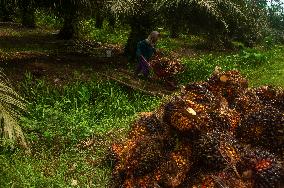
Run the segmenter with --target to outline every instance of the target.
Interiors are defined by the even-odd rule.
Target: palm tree
[[[113,0],[111,3],[111,10],[124,19],[125,22],[130,25],[131,30],[125,49],[126,54],[133,56],[136,43],[140,40],[145,38],[149,32],[158,25],[162,24],[168,26],[172,32],[173,36],[177,35],[182,29],[188,29],[190,32],[203,33],[211,38],[216,38],[224,40],[236,35],[235,31],[242,31],[242,35],[249,30],[246,23],[250,18],[248,13],[249,5],[246,0]],[[239,29],[241,28],[247,28],[245,29]]]
[[[18,122],[19,118],[23,112],[25,112],[26,109],[25,100],[14,91],[11,86],[9,81],[1,69],[0,71],[0,146],[6,145],[9,144],[9,146],[14,147],[15,143],[19,144],[22,147],[28,150],[29,150],[28,146],[21,128]]]
[[[95,1],[98,1],[96,0],[51,0],[47,1],[43,0],[38,0],[37,2],[39,7],[55,14],[58,18],[63,20],[63,25],[59,32],[58,37],[65,40],[72,39],[77,34],[78,28],[77,28],[79,21],[83,19],[83,18],[91,15],[93,10],[92,9]]]
[[[135,56],[136,46],[137,42],[146,38],[150,31],[154,29],[157,24],[158,16],[156,9],[154,7],[156,1],[150,0],[113,0],[109,5],[112,12],[117,15],[120,20],[125,23],[129,25],[131,29],[125,48],[125,55],[127,55],[130,60],[134,60]]]

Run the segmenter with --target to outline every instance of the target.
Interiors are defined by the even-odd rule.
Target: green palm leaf
[[[13,143],[9,146],[14,147],[14,143],[16,143],[23,147],[23,148],[28,149],[28,146],[25,140],[25,138],[21,128],[19,125],[18,121],[22,113],[25,112],[26,108],[25,100],[13,90],[11,85],[9,81],[2,70],[0,70],[0,132],[1,144],[5,145],[5,143]]]

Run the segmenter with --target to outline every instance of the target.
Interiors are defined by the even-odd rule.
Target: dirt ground
[[[74,40],[66,41],[57,39],[56,35],[56,31],[52,30],[36,29],[26,29],[17,24],[11,23],[0,23],[0,65],[13,84],[17,85],[18,82],[22,81],[26,73],[30,73],[34,78],[43,79],[52,85],[60,87],[72,83],[75,79],[83,81],[90,81],[94,74],[100,75],[105,79],[115,80],[119,83],[152,95],[162,95],[170,93],[165,86],[158,81],[150,82],[134,77],[129,68],[131,65],[123,54],[123,46],[101,44],[94,41],[84,41]],[[106,50],[111,50],[112,53],[111,57],[107,57]],[[134,61],[132,66],[134,67]]]
[[[36,78],[42,78],[60,85],[67,83],[73,80],[75,72],[79,73],[81,78],[84,80],[88,80],[94,73],[103,71],[108,67],[116,67],[125,68],[127,64],[127,59],[123,56],[122,51],[120,46],[108,46],[98,45],[94,42],[93,46],[95,46],[94,51],[100,52],[100,54],[94,54],[84,51],[84,44],[79,44],[75,41],[65,41],[57,39],[54,31],[38,29],[33,30],[25,29],[16,24],[10,23],[0,23],[0,67],[2,67],[9,78],[16,82],[21,81],[26,73],[29,72]],[[112,57],[104,57],[103,52],[107,49],[112,49]]]

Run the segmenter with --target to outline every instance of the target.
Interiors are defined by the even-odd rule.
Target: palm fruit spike
[[[234,106],[235,99],[241,94],[248,88],[248,84],[247,80],[243,77],[241,75],[238,71],[234,70],[225,72],[219,71],[217,71],[208,79],[209,89],[211,91],[217,96],[220,95],[224,97],[225,97],[228,102],[230,107]]]
[[[224,133],[216,131],[213,131],[213,132],[202,134],[200,139],[196,142],[196,147],[193,148],[197,151],[195,153],[197,158],[201,163],[204,168],[205,169],[210,172],[211,171],[217,171],[222,170],[229,167],[235,170],[236,174],[238,174],[235,168],[236,164],[240,160],[241,152],[239,145],[232,135],[233,134],[227,133],[229,132]]]
[[[280,156],[283,156],[284,148],[284,115],[276,109],[272,107],[268,106],[264,106],[260,111],[253,111],[244,118],[241,122],[239,127],[238,127],[236,132],[237,138],[246,143],[248,143],[254,146],[259,146],[264,147],[269,150],[276,153]],[[273,147],[270,146],[273,142]]]
[[[254,188],[281,188],[283,185],[284,176],[283,171],[284,173],[283,165],[276,157],[276,156],[266,151],[258,149],[248,148],[245,155],[242,158],[242,162],[239,166],[240,172],[243,172],[243,176],[248,178],[252,179],[254,186]],[[247,177],[247,173],[248,174],[250,175]]]
[[[283,91],[279,88],[271,86],[264,86],[257,88],[254,90],[256,94],[265,106],[266,105],[270,105],[274,107],[282,112],[284,112],[284,91]]]
[[[161,164],[159,168],[155,171],[154,176],[161,188],[162,187],[178,187],[184,180],[191,167],[193,162],[192,159],[192,146],[186,142],[183,142],[179,144],[179,146],[175,150],[170,153],[169,158],[168,160]]]

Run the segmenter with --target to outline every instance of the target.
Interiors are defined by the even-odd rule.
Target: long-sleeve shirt
[[[136,55],[138,57],[142,56],[141,55],[148,61],[152,56],[155,52],[156,51],[155,48],[150,45],[146,40],[141,40],[143,41],[138,42],[137,46]]]

